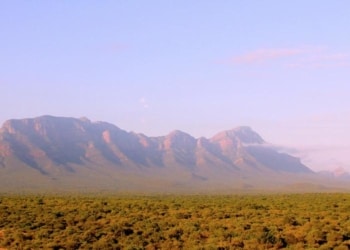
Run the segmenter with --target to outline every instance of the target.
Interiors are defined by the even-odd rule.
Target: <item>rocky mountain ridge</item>
[[[1,178],[12,186],[20,179],[24,186],[34,184],[26,179],[26,173],[39,182],[72,184],[83,182],[82,186],[95,182],[103,185],[108,183],[108,187],[119,186],[145,186],[165,182],[172,185],[198,186],[217,185],[227,187],[256,186],[278,184],[283,184],[290,181],[288,176],[306,175],[312,177],[315,173],[300,162],[298,158],[277,151],[263,140],[261,136],[248,127],[241,127],[221,132],[210,138],[196,138],[184,132],[176,130],[164,136],[152,137],[132,132],[127,132],[110,123],[102,122],[92,122],[86,118],[79,119],[63,117],[43,116],[35,118],[12,120],[5,122],[0,131],[0,168]],[[10,181],[10,175],[15,179]]]

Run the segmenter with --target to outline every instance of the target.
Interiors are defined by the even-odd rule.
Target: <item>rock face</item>
[[[311,170],[302,164],[299,159],[286,154],[279,153],[267,144],[258,134],[248,127],[240,127],[230,130],[221,132],[210,138],[195,138],[188,134],[180,131],[174,131],[165,136],[152,137],[125,131],[111,124],[104,122],[92,122],[85,118],[80,119],[48,116],[43,116],[38,118],[6,121],[0,131],[0,181],[14,187],[21,185],[25,186],[56,185],[65,184],[84,187],[103,186],[125,188],[129,188],[159,185],[170,185],[206,186],[209,182],[213,185],[233,186],[242,185],[256,185],[265,183],[277,183],[276,176],[285,176],[289,174],[314,174]]]

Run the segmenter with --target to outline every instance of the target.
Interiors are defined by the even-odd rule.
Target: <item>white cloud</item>
[[[302,68],[319,68],[342,67],[350,67],[350,53],[334,51],[324,46],[299,46],[301,47],[289,48],[261,48],[239,55],[235,56],[229,60],[230,63],[250,65],[257,64],[262,64],[270,62],[277,62],[286,67],[295,69]],[[281,59],[286,59],[282,61],[278,61]]]
[[[148,102],[145,97],[141,97],[139,100],[139,104],[145,109],[148,109],[150,106]]]
[[[338,168],[341,168],[350,173],[350,158],[347,153],[350,152],[350,145],[327,145],[305,146],[287,146],[265,143],[267,144],[246,144],[246,146],[250,146],[263,147],[270,148],[276,150],[280,153],[285,153],[291,155],[300,159],[302,163],[311,169],[317,172],[323,170],[331,171]]]
[[[277,59],[281,58],[294,56],[303,53],[304,51],[303,49],[293,48],[272,48],[268,49],[258,49],[241,55],[237,56],[232,59],[232,62],[240,64],[247,64],[260,63]]]
[[[350,166],[349,162],[350,158],[347,153],[350,151],[350,145],[317,145],[315,146],[305,146],[295,147],[295,150],[290,150],[290,148],[285,148],[287,153],[295,156],[300,158],[303,163],[312,169],[316,171],[324,170],[328,170],[330,171],[335,169],[341,167],[350,172]]]

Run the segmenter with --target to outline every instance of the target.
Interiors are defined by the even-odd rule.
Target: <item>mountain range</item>
[[[77,118],[45,116],[26,119],[14,119],[6,121],[0,129],[0,189],[4,191],[23,190],[72,190],[89,191],[94,190],[137,191],[178,192],[216,190],[244,190],[265,188],[270,189],[304,183],[319,183],[320,177],[295,157],[279,152],[249,127],[239,127],[218,133],[210,138],[196,138],[184,132],[176,130],[164,136],[150,137],[140,133],[128,132],[106,122],[92,122],[86,118]]]

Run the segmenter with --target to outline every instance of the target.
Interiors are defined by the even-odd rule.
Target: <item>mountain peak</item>
[[[90,122],[84,118],[79,119],[68,117],[41,116],[36,118],[8,120],[0,131],[0,184],[8,183],[8,175],[18,171],[18,181],[12,181],[13,185],[22,184],[24,176],[34,174],[40,178],[48,179],[53,178],[71,183],[66,177],[68,172],[74,181],[85,179],[94,182],[96,176],[100,176],[102,183],[106,182],[115,187],[115,180],[124,180],[124,175],[129,176],[136,174],[133,181],[139,185],[140,176],[147,178],[151,176],[157,176],[155,180],[164,180],[164,176],[176,184],[182,181],[191,185],[201,181],[231,185],[243,176],[252,178],[252,184],[258,172],[270,183],[270,174],[297,173],[310,173],[309,169],[291,156],[280,154],[276,151],[255,145],[264,143],[263,139],[249,127],[245,126],[221,132],[211,139],[201,138],[197,139],[185,132],[175,130],[165,136],[157,137],[149,137],[120,129],[114,125],[106,122]],[[32,186],[32,181],[28,177],[27,184]],[[130,187],[131,183],[125,183],[126,187]],[[189,176],[193,176],[188,180],[183,180]],[[202,178],[192,178],[200,175]],[[111,176],[116,179],[111,181]]]
[[[91,121],[86,117],[81,117],[78,119],[84,122],[91,123]]]
[[[195,138],[188,134],[179,130],[175,130],[171,132],[165,137],[164,145],[165,143],[166,148],[173,147],[171,146],[182,147],[186,147],[187,145],[191,145],[195,144]]]
[[[224,131],[217,134],[211,139],[215,141],[216,141],[224,139],[238,140],[242,143],[251,144],[261,144],[265,142],[259,134],[258,134],[248,126],[241,126],[233,129]]]
[[[180,137],[180,136],[193,137],[187,133],[180,130],[174,130],[170,132],[167,136],[168,137]]]
[[[229,131],[228,132],[228,133],[232,133],[239,138],[241,142],[246,143],[256,143],[261,144],[265,142],[259,134],[254,131],[251,127],[247,126],[241,126]]]

